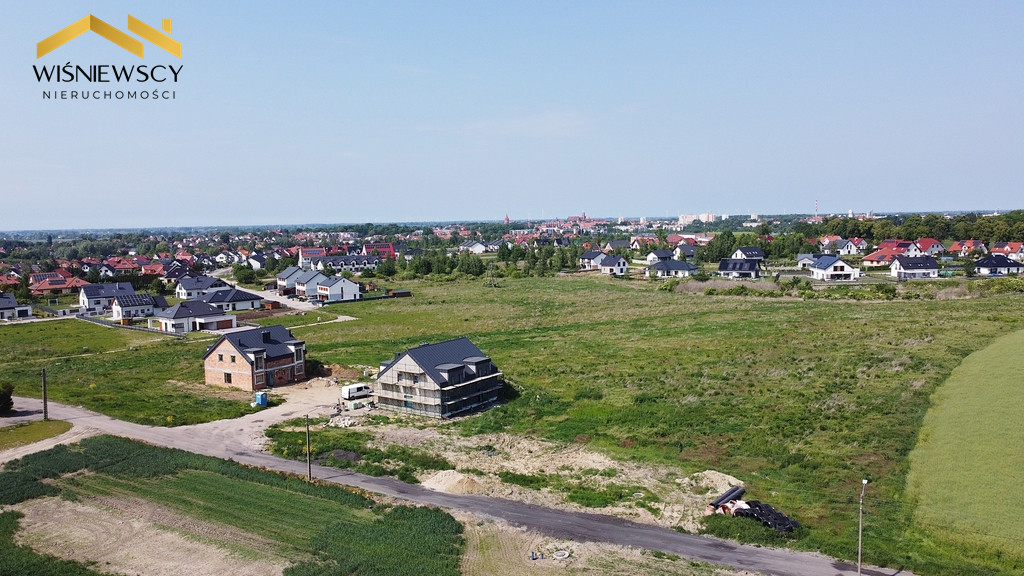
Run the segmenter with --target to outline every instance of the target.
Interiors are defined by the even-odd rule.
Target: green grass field
[[[53,420],[38,421],[7,427],[0,428],[0,451],[27,445],[49,438],[57,436],[71,429],[71,424],[65,421]]]
[[[911,456],[908,492],[917,502],[917,522],[928,529],[931,535],[954,546],[981,548],[981,554],[1011,556],[1005,560],[1024,572],[1024,546],[1019,537],[1024,531],[1024,428],[1024,384],[1018,359],[1024,343],[1024,332],[1017,332],[997,340],[984,349],[967,357],[933,397],[933,406],[926,416],[918,444]]]
[[[14,383],[16,396],[41,397],[41,371],[47,370],[48,395],[51,400],[82,406],[118,418],[137,423],[165,426],[190,424],[240,416],[252,411],[247,394],[220,389],[209,389],[205,386],[201,357],[214,339],[207,333],[202,340],[179,340],[152,333],[118,329],[72,319],[0,327],[0,379]]]

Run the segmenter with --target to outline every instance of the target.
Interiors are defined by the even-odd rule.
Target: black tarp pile
[[[800,522],[791,519],[768,504],[755,500],[745,502],[750,508],[738,508],[733,511],[734,516],[753,518],[761,522],[765,525],[779,532],[791,532],[796,529],[800,528]]]
[[[756,500],[747,501],[739,500],[745,492],[744,488],[736,486],[726,491],[712,502],[708,513],[712,510],[740,517],[752,518],[761,522],[765,525],[780,532],[791,532],[796,529],[800,528],[800,523],[791,519],[770,505]]]

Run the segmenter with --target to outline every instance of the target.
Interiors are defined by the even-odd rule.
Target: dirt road
[[[797,576],[851,576],[857,573],[857,566],[816,554],[741,545],[712,538],[678,533],[671,529],[641,524],[608,515],[569,512],[486,496],[442,493],[392,479],[373,477],[342,470],[314,465],[311,473],[320,480],[356,487],[392,497],[471,513],[484,518],[494,518],[557,538],[580,541],[597,541],[667,552],[706,562],[772,575]],[[302,475],[306,474],[305,463],[282,459],[259,450],[263,428],[274,422],[307,414],[326,413],[330,409],[321,405],[323,396],[311,392],[307,395],[297,394],[290,402],[242,418],[174,428],[158,428],[123,422],[80,408],[50,403],[48,412],[52,418],[70,421],[73,425],[140,440],[156,445],[171,447],[251,465]],[[16,406],[22,411],[41,415],[41,400],[15,397]],[[862,573],[871,576],[913,576],[900,570],[866,567]]]

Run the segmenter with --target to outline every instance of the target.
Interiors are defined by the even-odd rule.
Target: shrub
[[[14,383],[6,382],[0,385],[0,414],[5,414],[11,411],[13,404],[13,399]]]

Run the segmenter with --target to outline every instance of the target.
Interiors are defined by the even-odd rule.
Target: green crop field
[[[260,551],[292,560],[285,576],[303,576],[328,573],[358,576],[457,575],[463,546],[462,526],[447,514],[436,509],[381,505],[366,497],[332,485],[311,484],[299,479],[176,450],[159,448],[115,437],[103,436],[83,440],[79,445],[58,447],[9,463],[0,474],[0,504],[8,505],[51,494],[86,501],[92,497],[140,498],[175,510],[195,519],[236,528],[277,544],[278,551]],[[40,555],[23,546],[15,545],[12,536],[17,529],[18,512],[0,513],[0,574],[93,574],[85,566]]]
[[[999,339],[989,346],[965,359],[933,398],[933,407],[926,416],[918,445],[912,453],[908,492],[917,500],[917,522],[929,528],[932,535],[947,542],[949,546],[982,548],[994,556],[1013,556],[1017,571],[1024,571],[1024,545],[1019,538],[1024,531],[1024,489],[1024,389],[1018,357],[1024,343],[1024,332],[1018,332]]]
[[[49,420],[47,421],[38,421],[7,427],[0,428],[0,451],[27,445],[49,438],[58,436],[71,429],[71,423],[57,420]]]

